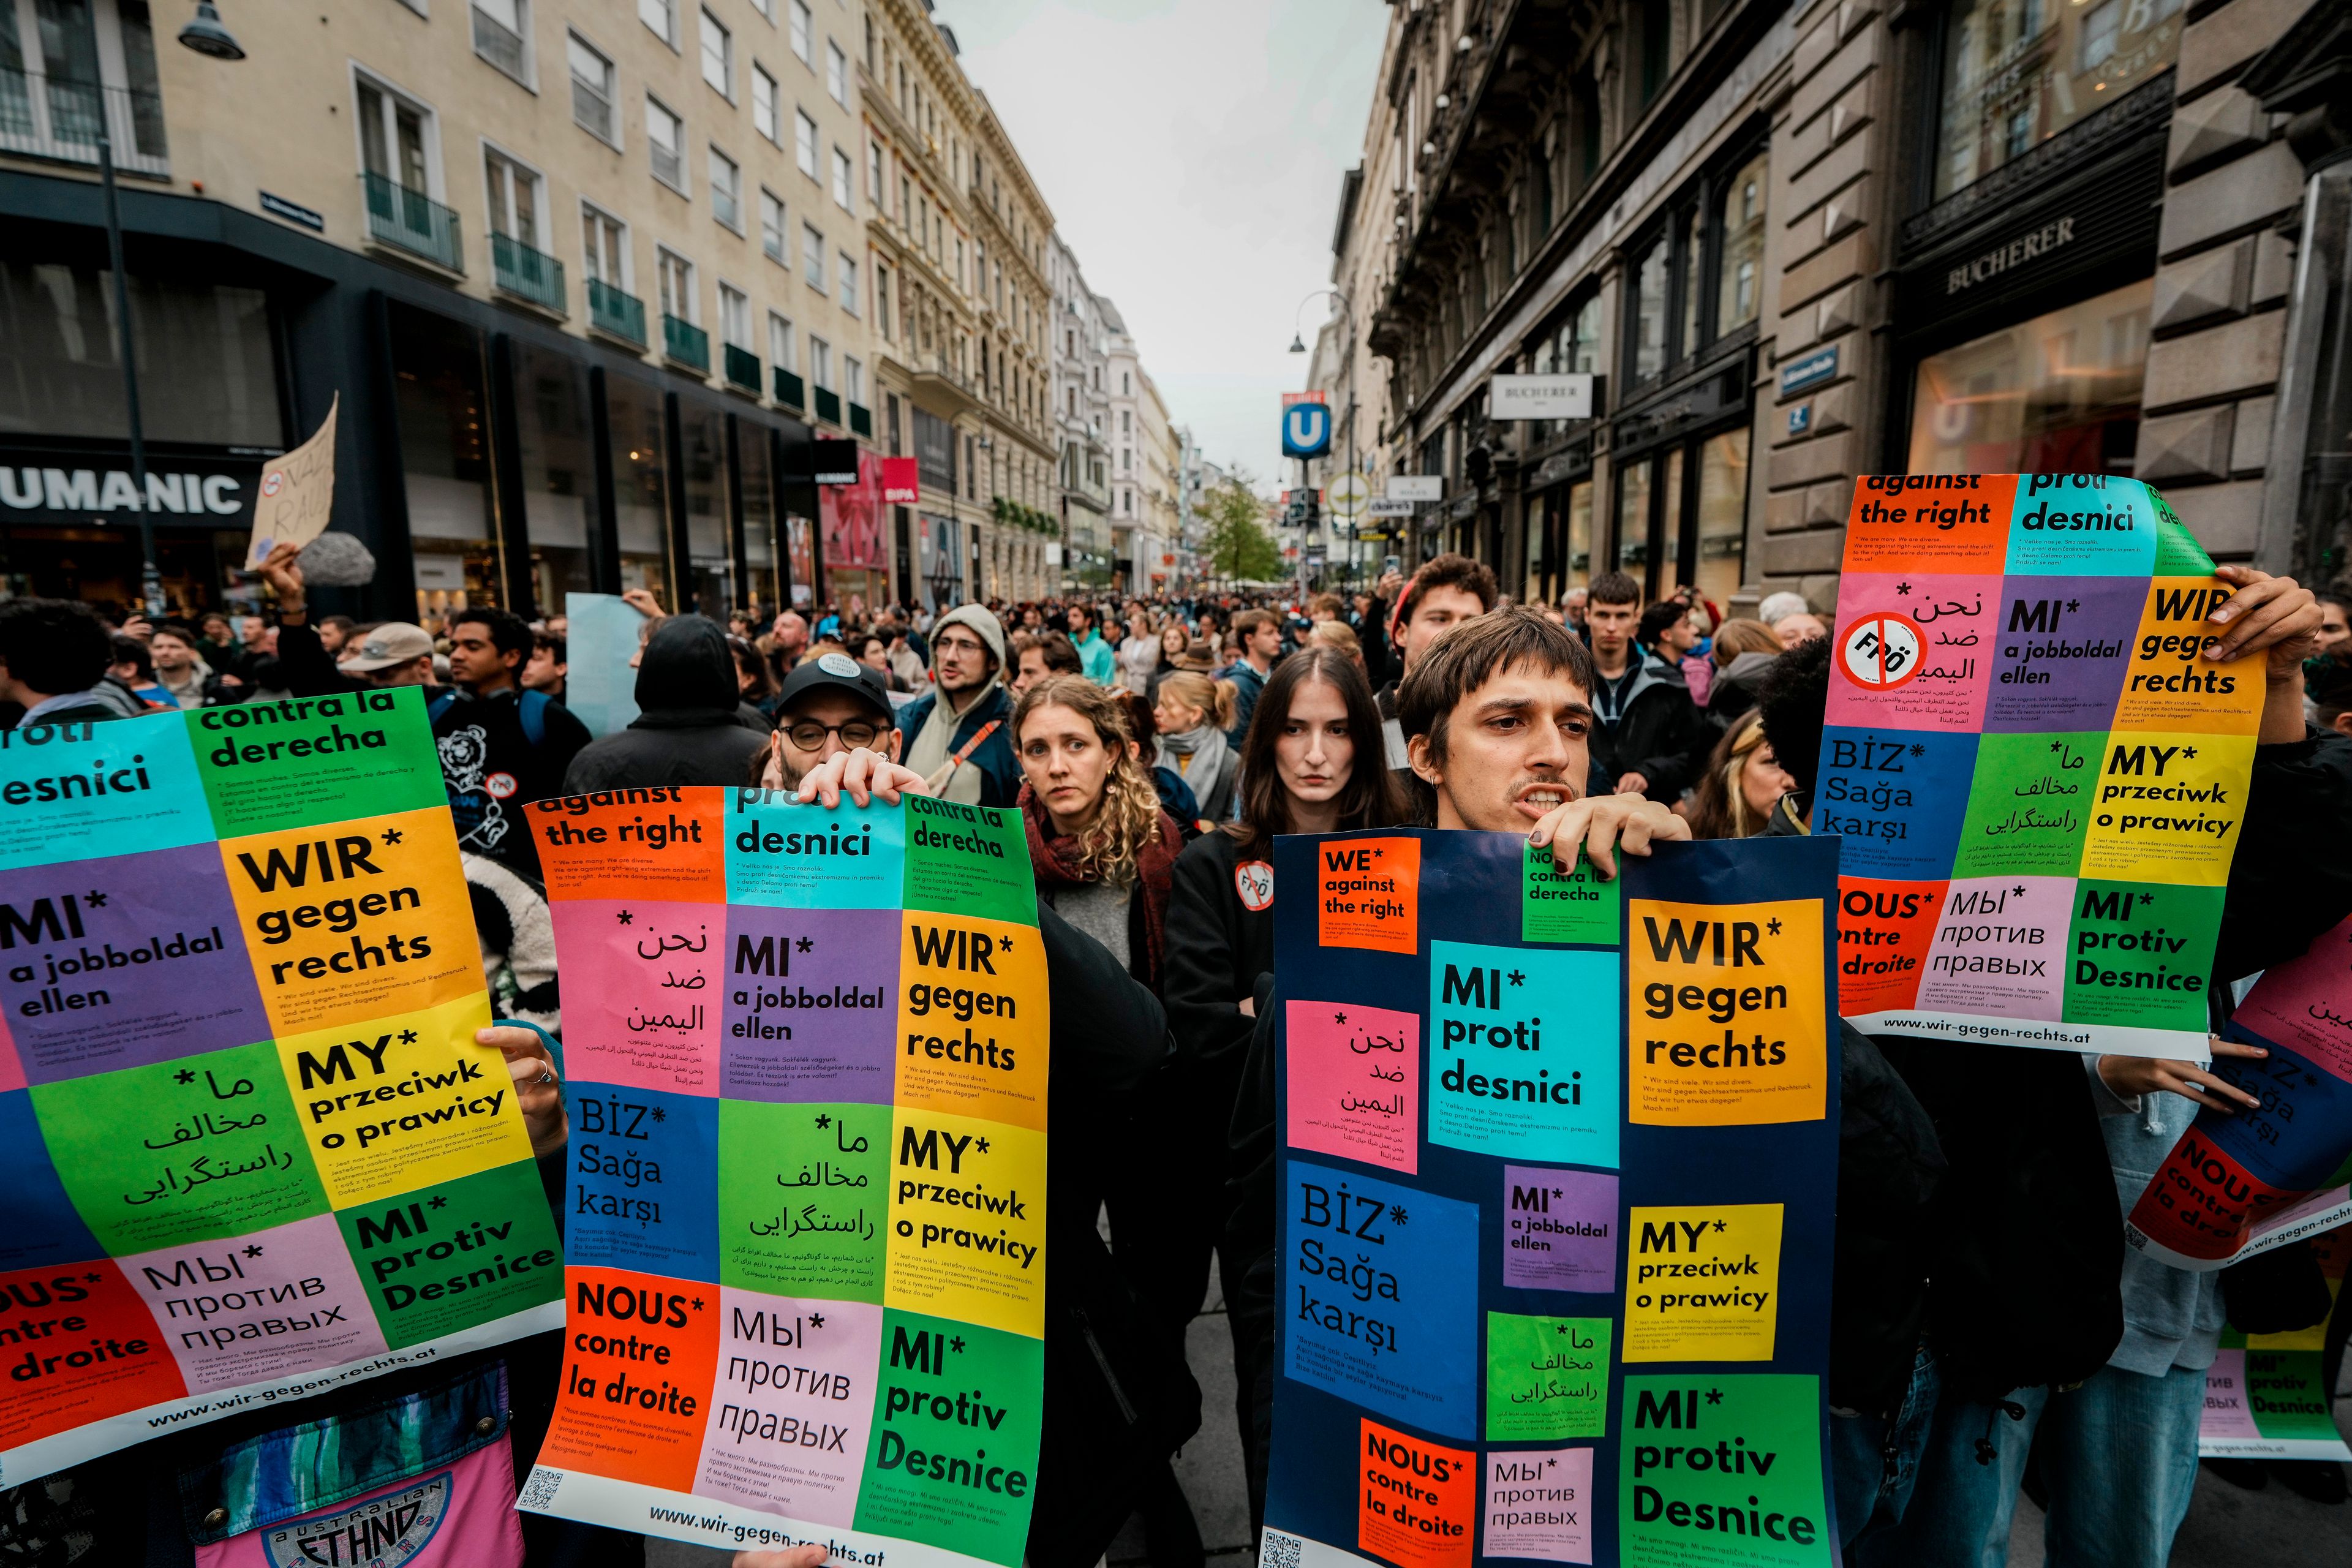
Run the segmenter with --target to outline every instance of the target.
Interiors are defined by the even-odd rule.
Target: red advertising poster
[[[910,457],[880,458],[882,500],[887,504],[915,504],[919,502],[919,477],[917,458]]]
[[[882,459],[870,453],[859,452],[858,482],[853,486],[818,486],[824,558],[827,567],[881,569],[885,564],[881,516]]]

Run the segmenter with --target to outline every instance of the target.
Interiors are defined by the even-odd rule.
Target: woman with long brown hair
[[[1083,678],[1063,675],[1040,682],[1024,692],[1012,715],[1014,750],[1024,779],[1018,799],[1040,896],[1076,927],[1103,944],[1138,979],[1156,991],[1160,984],[1168,894],[1175,858],[1183,845],[1180,827],[1161,807],[1157,787],[1138,756],[1126,705],[1118,696]]]
[[[1178,1335],[1203,1301],[1211,1250],[1223,1245],[1226,1137],[1262,984],[1273,971],[1274,837],[1393,826],[1410,820],[1411,805],[1384,760],[1381,723],[1372,689],[1357,663],[1334,647],[1309,644],[1273,667],[1240,751],[1239,819],[1192,841],[1177,863],[1168,915],[1169,939],[1163,993],[1175,1049],[1162,1090],[1150,1100],[1162,1114],[1151,1152],[1159,1158],[1160,1241],[1131,1276]],[[1236,1410],[1245,1450],[1258,1441],[1249,1417],[1255,1369],[1236,1335]],[[1238,1280],[1228,1258],[1224,1279],[1230,1290]]]
[[[1687,816],[1695,839],[1740,838],[1762,833],[1769,825],[1775,802],[1796,785],[1789,773],[1781,769],[1763,731],[1760,710],[1751,710],[1735,721],[1713,751]]]

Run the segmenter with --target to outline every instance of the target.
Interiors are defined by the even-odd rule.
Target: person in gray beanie
[[[977,604],[962,606],[940,618],[929,637],[934,690],[901,710],[898,727],[909,740],[906,765],[924,777],[941,798],[968,805],[1009,807],[1016,802],[1022,781],[1010,725],[1013,704],[1003,680],[1006,665],[1004,632],[995,614]]]

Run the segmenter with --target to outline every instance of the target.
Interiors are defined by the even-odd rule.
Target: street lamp
[[[195,17],[178,36],[179,42],[194,51],[211,58],[226,61],[241,60],[246,53],[222,23],[212,0],[198,0]]]

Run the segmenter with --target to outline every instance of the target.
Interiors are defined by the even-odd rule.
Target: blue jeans
[[[1917,1476],[1919,1463],[1937,1404],[1939,1378],[1933,1352],[1923,1345],[1916,1352],[1910,1384],[1894,1418],[1832,1415],[1830,1426],[1832,1492],[1842,1550],[1849,1564],[1860,1563],[1857,1549],[1892,1531],[1905,1515]]]
[[[2004,1568],[2020,1482],[2039,1430],[2042,1475],[2052,1501],[2043,1531],[2047,1568],[2163,1568],[2194,1489],[2205,1373],[2178,1368],[2156,1377],[2107,1366],[2076,1389],[2054,1394],[2045,1387],[2016,1390],[2000,1405],[1944,1401],[1936,1412],[1910,1506],[1896,1527],[1872,1544],[1885,1548],[1882,1561],[1932,1568]]]

